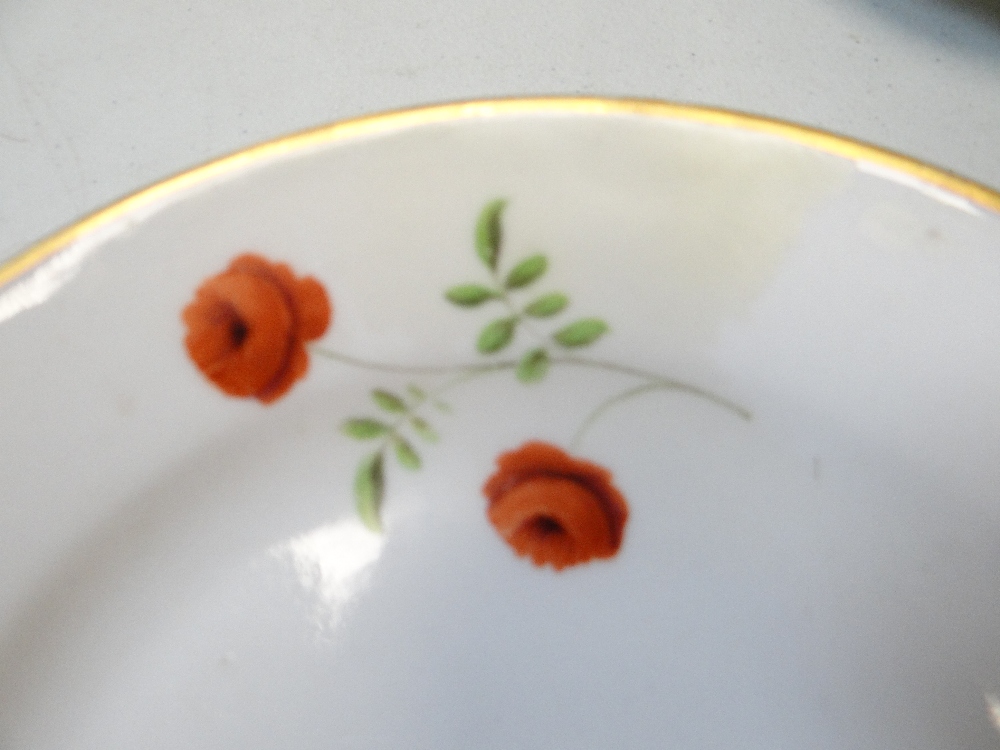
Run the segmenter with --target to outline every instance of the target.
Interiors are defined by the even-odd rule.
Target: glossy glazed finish
[[[747,124],[637,112],[567,111],[539,103],[299,141],[194,177],[85,229],[33,276],[7,286],[1,299],[2,488],[0,735],[12,748],[101,747],[648,747],[989,748],[997,741],[984,696],[1000,689],[1000,468],[1000,402],[993,396],[1000,371],[1000,221],[988,192],[953,192],[864,154],[838,155]],[[480,377],[452,391],[417,473],[393,466],[378,534],[359,521],[353,488],[360,450],[339,428],[371,406],[372,387],[404,393],[413,373],[378,372],[313,356],[308,373],[271,405],[222,395],[190,362],[181,314],[201,284],[250,250],[322,283],[336,313],[318,345],[356,359],[407,367],[453,366],[491,355],[475,349],[489,314],[455,309],[441,292],[483,272],[473,247],[477,215],[497,195],[506,198],[503,245],[517,258],[545,253],[547,283],[572,297],[566,315],[601,316],[610,332],[589,344],[587,355],[695,385],[753,412],[749,421],[687,393],[649,392],[610,408],[573,448],[574,459],[608,470],[628,506],[628,523],[616,554],[556,571],[516,555],[490,518],[482,487],[498,473],[497,459],[532,440],[568,448],[587,413],[634,384],[621,372],[552,367],[540,382]]]

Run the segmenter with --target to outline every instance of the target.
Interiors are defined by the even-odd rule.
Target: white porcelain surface
[[[1000,346],[1000,216],[990,208],[869,159],[853,160],[753,129],[621,112],[602,114],[540,106],[537,111],[511,111],[318,136],[204,173],[94,227],[37,273],[0,290],[0,517],[0,745],[12,748],[803,748],[995,748],[988,702],[1000,688]],[[449,392],[450,413],[432,415],[441,441],[423,447],[420,471],[387,466],[383,534],[371,533],[358,519],[351,487],[363,446],[338,431],[345,418],[373,411],[371,388],[433,387],[440,378],[370,371],[312,356],[309,374],[273,405],[226,397],[204,379],[185,353],[181,313],[199,285],[248,248],[323,282],[335,314],[321,346],[355,357],[413,367],[487,361],[473,345],[490,312],[449,305],[443,290],[485,276],[473,244],[474,223],[485,202],[505,196],[503,265],[540,250],[550,263],[537,288],[563,290],[573,299],[564,316],[600,316],[611,326],[586,355],[684,380],[747,408],[750,420],[688,394],[650,392],[605,411],[571,453],[610,469],[631,510],[619,553],[557,572],[514,555],[487,520],[482,489],[498,455],[532,439],[568,447],[587,412],[637,381],[621,373],[554,365],[541,383],[524,385],[510,371],[479,378]],[[523,331],[508,351],[530,349]]]

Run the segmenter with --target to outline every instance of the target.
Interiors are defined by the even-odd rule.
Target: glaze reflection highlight
[[[289,564],[303,589],[314,599],[314,617],[319,629],[334,629],[341,621],[345,607],[367,585],[371,569],[383,552],[385,536],[371,531],[357,519],[352,517],[319,527],[309,532],[294,537],[271,549],[271,554]]]

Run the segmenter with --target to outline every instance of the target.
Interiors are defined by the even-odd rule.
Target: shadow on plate
[[[887,18],[913,32],[929,38],[945,47],[977,56],[1000,58],[1000,0],[849,0],[865,9]]]
[[[981,21],[992,25],[996,30],[1000,31],[1000,0],[936,0],[934,4],[956,9]]]

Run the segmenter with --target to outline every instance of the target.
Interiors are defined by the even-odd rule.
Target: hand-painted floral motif
[[[227,394],[236,397],[253,397],[267,404],[281,397],[307,372],[309,360],[304,343],[322,337],[330,323],[331,307],[323,286],[313,277],[297,278],[285,263],[273,263],[258,255],[248,253],[236,257],[224,271],[206,280],[196,291],[194,300],[184,309],[182,317],[187,329],[185,344],[190,357],[206,377]]]
[[[405,384],[405,388],[375,388],[370,395],[379,413],[346,419],[342,431],[355,440],[376,443],[360,460],[353,482],[359,517],[374,531],[381,530],[388,455],[407,471],[423,466],[416,441],[435,442],[439,437],[431,422],[431,410],[450,411],[442,397],[449,391],[477,377],[511,372],[526,386],[543,381],[552,367],[594,368],[629,379],[632,385],[593,406],[568,444],[574,452],[587,431],[610,407],[655,390],[677,391],[703,398],[748,420],[747,410],[709,391],[659,374],[601,359],[580,356],[577,352],[598,342],[610,329],[600,317],[584,317],[556,323],[570,306],[570,296],[558,290],[530,291],[549,269],[548,257],[537,252],[505,266],[503,217],[507,202],[501,199],[486,203],[474,228],[474,248],[489,278],[448,287],[444,299],[461,308],[499,308],[499,315],[486,320],[473,345],[483,359],[467,364],[426,367],[372,362],[312,344],[310,352],[349,366],[433,379],[432,385]],[[269,403],[282,396],[309,366],[305,344],[324,335],[332,314],[326,292],[315,278],[296,278],[288,266],[247,253],[236,258],[225,271],[203,283],[182,315],[188,329],[185,341],[190,356],[202,372],[224,392]],[[489,522],[517,554],[529,557],[537,566],[550,565],[557,570],[596,559],[613,557],[621,548],[630,509],[605,468],[570,455],[552,444],[531,441],[497,458],[498,469],[484,485]],[[518,353],[507,360],[494,356],[512,348]]]
[[[487,516],[499,533],[519,555],[530,557],[537,566],[549,564],[558,570],[597,558],[608,558],[616,554],[621,545],[628,516],[628,504],[611,481],[611,473],[598,465],[571,457],[559,448],[542,442],[528,442],[516,450],[501,455],[497,460],[498,470],[485,484],[483,491],[488,500]]]

